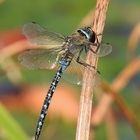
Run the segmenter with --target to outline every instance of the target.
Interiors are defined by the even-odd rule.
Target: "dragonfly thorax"
[[[76,31],[78,32],[83,36],[90,41],[90,42],[95,43],[96,37],[96,35],[94,31],[89,27],[83,27],[85,28],[81,28]]]

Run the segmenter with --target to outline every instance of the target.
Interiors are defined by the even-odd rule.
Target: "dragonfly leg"
[[[84,66],[85,67],[89,66],[90,67],[94,68],[96,71],[96,67],[94,66],[92,66],[80,60],[80,57],[83,50],[83,48],[82,48],[79,53],[78,58],[77,56],[76,62]]]
[[[91,46],[90,45],[89,50],[93,52],[94,54],[98,54],[97,53],[99,49],[99,44],[98,43],[95,43],[91,45],[96,45],[97,46],[96,50],[93,50]]]
[[[84,66],[85,67],[90,67],[96,70],[99,75],[100,73],[100,72],[95,66],[91,66],[91,65],[84,62],[80,60],[80,57],[83,50],[83,48],[82,48],[79,53],[78,58],[77,56],[76,62]],[[86,50],[85,49],[85,51],[86,51]]]
[[[97,45],[96,54],[98,52],[100,45],[98,38],[98,36],[101,36],[103,34],[101,33],[100,33],[96,35],[97,41]]]

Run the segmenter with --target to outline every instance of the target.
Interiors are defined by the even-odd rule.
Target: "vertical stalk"
[[[79,112],[77,128],[76,133],[76,140],[88,140],[89,138],[90,126],[91,116],[92,106],[93,88],[93,84],[96,79],[95,78],[95,71],[90,71],[92,70],[85,69],[85,71],[83,77],[83,83],[81,95],[80,100],[80,108]],[[102,34],[105,22],[107,9],[108,8],[109,0],[98,0],[96,6],[96,8],[94,16],[93,23],[94,23],[92,27],[93,31],[95,31],[96,34]],[[97,66],[98,58],[97,58],[89,51],[88,53],[86,62],[91,65],[93,66]],[[99,36],[99,42],[101,42],[101,36]]]

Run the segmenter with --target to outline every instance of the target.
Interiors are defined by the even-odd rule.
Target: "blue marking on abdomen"
[[[40,115],[37,125],[36,131],[35,134],[35,140],[38,140],[39,136],[41,132],[42,127],[45,119],[45,117],[47,113],[50,102],[54,92],[60,79],[62,74],[67,67],[68,67],[70,63],[71,62],[66,60],[66,59],[64,59],[59,62],[61,65],[61,66],[58,71],[57,71],[53,80],[49,89],[46,97],[43,104]]]

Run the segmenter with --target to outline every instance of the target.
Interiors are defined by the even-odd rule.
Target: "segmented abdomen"
[[[62,74],[69,64],[69,63],[68,61],[64,62],[66,61],[61,61],[60,65],[61,64],[62,64],[61,66],[55,75],[55,76],[48,91],[48,93],[44,101],[41,111],[40,116],[38,121],[36,130],[35,135],[35,140],[38,140],[40,134],[44,121],[45,117],[47,113],[50,102],[54,92],[60,79]]]

